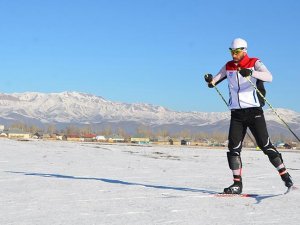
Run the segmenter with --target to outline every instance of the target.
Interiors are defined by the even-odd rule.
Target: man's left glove
[[[241,76],[245,77],[252,76],[252,70],[244,68],[243,68],[238,71],[241,75]]]

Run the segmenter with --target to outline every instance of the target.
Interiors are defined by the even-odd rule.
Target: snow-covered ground
[[[182,147],[135,146],[35,141],[23,142],[4,139],[0,139],[0,225],[142,225],[157,225],[161,224],[192,225],[218,224],[222,225],[279,224],[298,225],[300,218],[300,190],[295,190],[286,195],[280,195],[285,192],[285,188],[277,173],[263,153],[259,151],[244,150],[242,155],[244,168],[244,193],[258,194],[254,197],[213,197],[216,193],[232,183],[231,172],[227,167],[226,150],[206,149]],[[297,185],[300,179],[300,151],[283,152],[283,158]]]

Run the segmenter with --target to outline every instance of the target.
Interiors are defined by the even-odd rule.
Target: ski
[[[233,194],[221,193],[217,193],[219,194],[214,194],[214,197],[256,197],[260,195],[254,194]]]
[[[243,194],[234,194],[220,193],[216,193],[218,194],[213,194],[213,197],[248,197],[257,198],[262,197],[265,195],[253,194],[247,194],[249,193]],[[291,192],[299,189],[298,187],[292,186],[293,187],[289,187],[286,192],[285,192],[281,194],[274,195],[274,196],[285,195]],[[268,196],[267,194],[266,196]]]

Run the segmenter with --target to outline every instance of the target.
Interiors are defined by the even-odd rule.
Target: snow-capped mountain
[[[129,104],[109,101],[97,96],[75,92],[52,93],[48,94],[27,92],[28,93],[0,94],[0,116],[4,119],[10,120],[20,118],[36,119],[44,123],[77,123],[81,124],[107,122],[134,121],[149,125],[173,124],[188,125],[195,125],[197,126],[215,122],[221,119],[226,119],[229,113],[210,113],[188,112],[178,112],[172,111],[160,106],[156,106],[148,104]]]
[[[155,128],[163,126],[168,129],[178,130],[184,127],[194,130],[203,131],[213,131],[227,129],[230,115],[229,112],[176,112],[163,107],[149,104],[138,103],[130,104],[110,101],[100,97],[88,94],[75,92],[47,93],[28,92],[24,93],[0,94],[0,123],[7,124],[18,121],[37,124],[78,124],[112,124],[120,126],[139,125],[144,125]],[[300,113],[285,109],[276,109],[277,113],[281,115],[288,124],[298,131],[300,126]],[[266,110],[265,113],[267,120],[271,121],[270,126],[283,131],[284,127],[276,115],[270,110]]]

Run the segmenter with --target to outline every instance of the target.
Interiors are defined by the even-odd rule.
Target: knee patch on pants
[[[265,153],[268,157],[270,161],[273,165],[273,166],[277,168],[277,167],[283,163],[282,157],[280,153],[275,149],[271,148],[268,149],[264,150],[263,149],[264,155]]]
[[[232,152],[227,152],[227,156],[229,167],[232,170],[237,170],[241,168],[242,168],[242,163],[241,158],[239,154],[240,153]]]

